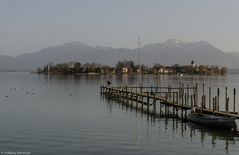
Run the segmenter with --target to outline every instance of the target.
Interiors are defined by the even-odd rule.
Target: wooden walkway
[[[234,88],[233,95],[233,111],[229,111],[229,99],[226,91],[225,101],[225,105],[224,110],[219,110],[219,93],[215,97],[211,97],[211,94],[209,90],[209,100],[208,107],[206,107],[206,96],[203,89],[203,94],[199,99],[198,90],[198,85],[192,87],[181,85],[178,87],[161,87],[157,86],[145,87],[141,86],[141,87],[116,86],[100,85],[101,94],[102,94],[112,99],[118,100],[123,102],[126,106],[130,106],[143,111],[149,114],[156,115],[158,114],[157,108],[160,104],[160,113],[161,111],[161,107],[165,106],[165,111],[173,107],[172,112],[177,114],[179,110],[181,110],[181,114],[185,113],[185,117],[187,115],[187,111],[192,109],[194,107],[198,111],[205,113],[230,117],[235,117],[239,120],[239,116],[235,109],[236,109],[235,104],[235,97],[236,91]],[[213,99],[211,104],[211,98]]]

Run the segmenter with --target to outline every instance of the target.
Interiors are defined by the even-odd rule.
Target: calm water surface
[[[153,118],[144,114],[137,112],[133,109],[127,108],[116,102],[111,101],[107,101],[100,96],[100,83],[104,83],[109,77],[93,75],[63,76],[52,76],[23,73],[0,73],[0,153],[28,152],[34,155],[57,155],[61,154],[72,155],[83,154],[90,155],[95,154],[99,155],[114,154],[167,154],[232,154],[239,155],[239,134],[236,132],[216,130],[188,123],[184,123],[179,120],[171,118]],[[200,86],[203,81],[207,87],[209,85],[213,87],[213,93],[216,93],[217,86],[222,89],[221,93],[223,94],[224,87],[227,86],[230,95],[233,87],[239,91],[239,75],[229,75],[224,77],[212,76],[186,76],[182,77],[170,76],[143,76],[144,85],[153,85],[157,84],[168,85],[178,85],[179,81],[191,84],[198,82]],[[114,84],[124,84],[135,85],[139,83],[139,78],[134,76],[111,77]],[[236,100],[239,101],[238,95]]]

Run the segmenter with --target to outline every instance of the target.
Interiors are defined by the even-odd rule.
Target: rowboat
[[[208,114],[194,112],[188,115],[188,119],[189,121],[203,125],[204,125],[212,127],[229,128],[236,128],[236,123],[235,121],[236,117],[230,117],[220,116]]]

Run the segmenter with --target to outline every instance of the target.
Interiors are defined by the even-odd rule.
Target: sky
[[[94,46],[98,45],[119,48],[138,48],[138,36],[141,36],[141,42],[142,46],[150,43],[156,43],[163,42],[169,39],[175,39],[187,42],[207,41],[216,47],[226,52],[239,52],[239,0],[0,0],[0,55],[5,55],[16,56],[23,53],[31,53],[39,50],[45,47],[59,45],[67,42],[78,41]]]

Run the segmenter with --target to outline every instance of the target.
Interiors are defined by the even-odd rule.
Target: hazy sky
[[[79,41],[94,46],[99,45],[117,47],[137,48],[137,38],[139,34],[142,39],[142,45],[153,43],[162,42],[170,38],[188,42],[196,42],[201,40],[209,42],[218,48],[227,51],[239,51],[239,0],[0,0],[0,54],[11,55],[33,52],[47,46],[58,45],[66,42]]]

